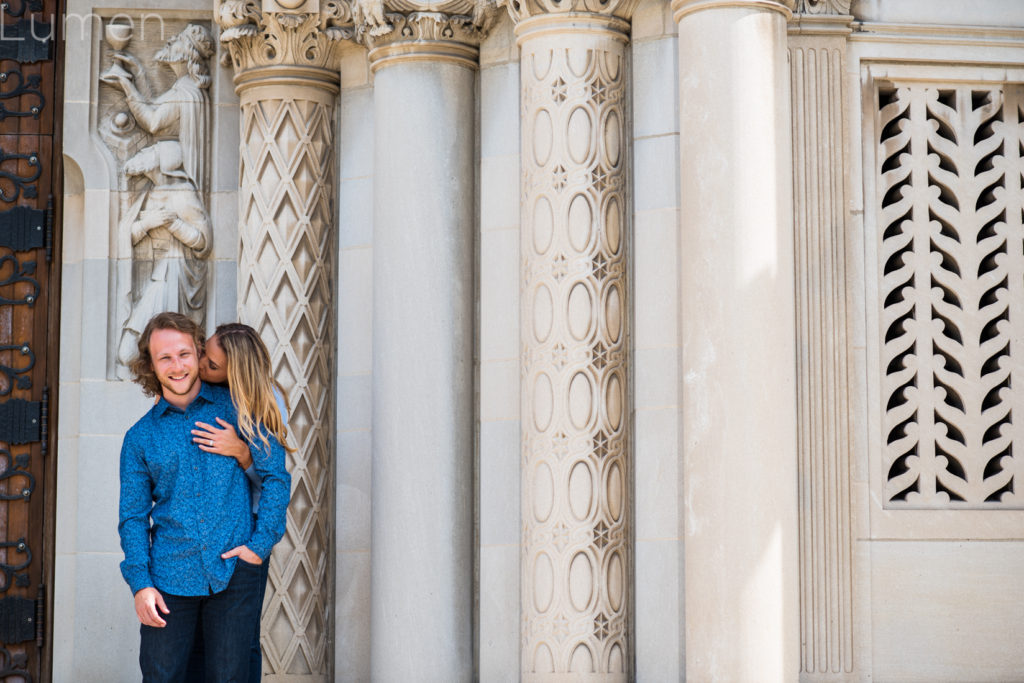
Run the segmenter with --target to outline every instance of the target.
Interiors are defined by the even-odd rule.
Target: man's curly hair
[[[205,340],[205,333],[194,321],[182,314],[175,312],[162,312],[150,319],[138,340],[138,354],[129,362],[128,367],[132,375],[132,380],[141,385],[145,396],[158,396],[161,392],[161,386],[154,369],[149,346],[152,333],[157,330],[174,330],[190,335],[195,343],[197,354],[203,351]]]

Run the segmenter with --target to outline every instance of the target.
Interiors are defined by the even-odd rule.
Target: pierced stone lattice
[[[626,405],[628,316],[626,263],[628,202],[626,179],[624,43],[610,34],[565,47],[565,35],[531,38],[522,42],[523,200],[523,479],[523,680],[540,680],[566,673],[599,673],[602,681],[627,680],[630,659],[629,624],[629,435]]]
[[[289,393],[289,427],[295,452],[289,458],[288,467],[293,479],[286,534],[273,552],[262,624],[265,674],[324,674],[329,670],[328,657],[330,586],[329,572],[331,463],[330,351],[333,347],[331,316],[332,230],[333,106],[327,94],[322,101],[291,96],[255,100],[242,96],[241,193],[241,255],[239,263],[239,313],[242,320],[256,327],[270,351],[276,378]]]
[[[1022,113],[1024,93],[1020,87],[942,86],[911,82],[878,88],[880,251],[880,316],[884,458],[884,501],[888,507],[1024,507],[1024,452],[1024,378],[1021,365],[1024,350],[1024,232],[1022,228]]]

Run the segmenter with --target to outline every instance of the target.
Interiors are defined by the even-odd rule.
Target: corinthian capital
[[[518,22],[535,16],[583,13],[608,16],[629,21],[640,0],[502,0],[514,21]]]
[[[497,5],[495,0],[443,0],[437,1],[407,0],[350,0],[355,37],[370,50],[370,59],[375,69],[386,61],[400,59],[451,59],[472,67],[476,65],[478,47],[495,19]]]
[[[219,41],[227,47],[227,53],[221,59],[234,65],[236,85],[242,88],[247,72],[270,67],[296,67],[337,73],[339,66],[339,49],[341,40],[353,38],[351,8],[346,0],[263,0],[262,5],[256,0],[222,0],[216,10],[216,19],[222,30]]]
[[[479,43],[493,22],[496,6],[496,0],[443,0],[439,2],[420,2],[416,0],[351,0],[354,25],[358,38],[369,45],[406,40],[462,40]]]

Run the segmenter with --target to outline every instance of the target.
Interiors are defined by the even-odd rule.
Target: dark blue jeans
[[[188,683],[206,683],[206,678],[204,672],[205,650],[203,633],[201,623],[196,631],[192,652],[189,660],[187,679]],[[248,683],[260,683],[262,676],[262,656],[260,640],[260,614],[257,612],[249,657],[249,668]],[[270,561],[268,557],[258,568],[260,572],[258,603],[262,610],[268,578]]]
[[[168,624],[163,629],[141,625],[140,663],[144,683],[185,683],[189,680],[187,669],[197,627],[201,625],[205,652],[215,655],[205,658],[205,680],[209,683],[247,683],[253,623],[257,623],[262,605],[257,599],[262,567],[237,561],[233,575],[226,589],[210,596],[178,596],[162,593],[170,614],[162,615]]]

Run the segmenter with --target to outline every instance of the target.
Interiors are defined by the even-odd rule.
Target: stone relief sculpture
[[[147,70],[139,57],[123,50],[130,39],[126,25],[107,25],[106,40],[114,49],[112,64],[99,78],[123,95],[123,106],[105,119],[100,132],[118,157],[125,157],[120,169],[123,185],[130,191],[118,225],[119,234],[130,238],[132,253],[130,310],[122,328],[117,353],[119,372],[135,352],[137,339],[149,317],[162,310],[174,310],[189,316],[201,325],[205,323],[207,262],[211,244],[211,226],[204,198],[207,177],[210,109],[207,91],[211,81],[207,64],[215,49],[207,28],[191,23],[173,37],[152,57],[155,63],[169,68],[175,81],[159,96],[151,97]]]

